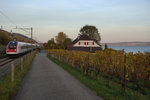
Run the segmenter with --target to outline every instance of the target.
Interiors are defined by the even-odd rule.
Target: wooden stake
[[[74,55],[72,58],[72,67],[74,67]]]
[[[21,71],[23,71],[23,58],[21,58]]]
[[[13,83],[14,79],[14,62],[12,62],[11,65],[11,80]]]

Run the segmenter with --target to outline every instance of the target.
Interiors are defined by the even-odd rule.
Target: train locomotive
[[[7,46],[6,49],[6,54],[9,55],[17,55],[25,53],[38,48],[38,45],[36,44],[27,43],[23,42],[15,41],[10,41]]]

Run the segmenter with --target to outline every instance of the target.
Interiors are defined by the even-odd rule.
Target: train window
[[[10,42],[9,45],[9,49],[16,49],[17,42]]]
[[[27,46],[21,46],[21,49],[27,49]]]

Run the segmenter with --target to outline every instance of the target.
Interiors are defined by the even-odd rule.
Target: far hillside
[[[13,40],[13,39],[7,31],[1,30],[0,31],[0,45],[6,45],[9,41]]]
[[[36,41],[31,39],[31,38],[28,37],[18,33],[12,33],[11,36],[12,38],[17,40],[18,41],[26,42],[31,43],[35,43]]]
[[[37,41],[32,40],[28,37],[18,33],[11,33],[7,31],[3,30],[0,29],[0,45],[7,45],[9,41],[11,41],[15,39],[17,40],[15,41],[19,41],[31,43],[35,43]]]
[[[150,46],[150,42],[117,42],[115,43],[106,43],[108,46]],[[105,43],[102,43],[103,47],[105,44]]]

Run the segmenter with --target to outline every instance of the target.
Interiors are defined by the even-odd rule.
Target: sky
[[[25,35],[30,36],[30,34],[18,29],[15,29],[16,25],[21,28],[28,28],[33,27],[33,35],[34,39],[42,42],[46,42],[52,38],[54,38],[59,32],[63,32],[70,38],[75,39],[78,35],[80,29],[85,25],[92,25],[96,26],[99,31],[101,38],[102,43],[118,42],[141,41],[150,41],[150,0],[0,0],[0,11],[7,16],[5,16],[0,13],[0,25],[3,29],[8,31],[12,30],[14,32],[20,33]]]

